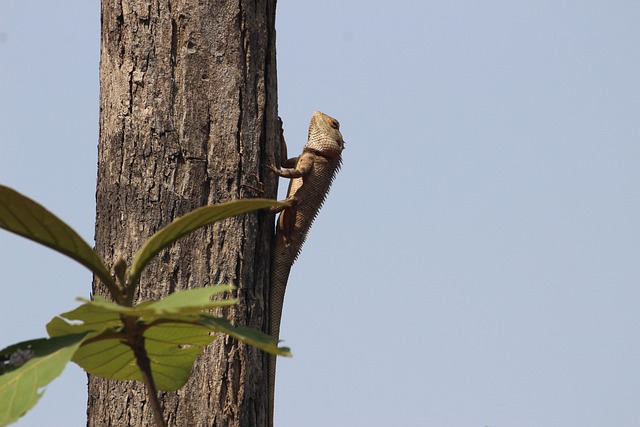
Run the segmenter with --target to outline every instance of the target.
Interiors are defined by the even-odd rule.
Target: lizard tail
[[[269,304],[269,335],[274,339],[279,340],[280,327],[286,286],[293,261],[284,256],[275,256],[273,260],[278,260],[272,265]],[[268,366],[268,381],[269,393],[268,398],[270,427],[273,427],[275,389],[276,369],[276,356],[270,354]],[[275,253],[278,254],[279,244],[276,243]]]

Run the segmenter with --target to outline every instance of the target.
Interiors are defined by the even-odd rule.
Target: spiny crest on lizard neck
[[[335,119],[321,112],[317,111],[312,114],[308,135],[308,141],[304,147],[318,152],[325,156],[335,158],[339,156],[344,148],[344,141],[339,129],[339,122]]]

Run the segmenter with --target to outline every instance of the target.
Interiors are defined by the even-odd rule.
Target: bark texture
[[[106,261],[112,263],[122,256],[128,263],[145,239],[175,218],[203,205],[258,196],[275,198],[276,180],[264,166],[274,162],[277,116],[275,46],[275,0],[235,1],[213,0],[102,0],[100,131],[97,193],[96,248]],[[189,235],[161,253],[142,277],[139,299],[157,299],[175,290],[229,282],[237,286],[240,303],[224,313],[236,322],[265,330],[270,245],[274,218],[262,213],[233,218]],[[190,382],[178,392],[161,394],[165,418],[170,426],[267,426],[266,355],[260,351],[220,335],[196,363]],[[140,383],[122,383],[89,376],[88,426],[149,426],[154,424],[144,389]],[[264,183],[266,194],[256,194],[257,181]],[[99,283],[94,283],[95,294],[107,294]]]

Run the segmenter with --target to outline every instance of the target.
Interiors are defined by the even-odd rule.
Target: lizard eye
[[[335,129],[339,129],[339,122],[337,120],[333,119],[331,122],[331,126]]]

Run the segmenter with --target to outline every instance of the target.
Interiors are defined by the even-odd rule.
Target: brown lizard
[[[339,121],[316,110],[311,119],[308,135],[308,140],[300,156],[288,159],[285,140],[281,130],[281,167],[288,168],[281,170],[271,166],[271,170],[279,176],[291,179],[286,198],[291,207],[281,209],[276,228],[275,244],[272,256],[269,317],[270,336],[275,339],[279,339],[279,334],[285,290],[291,268],[299,253],[309,230],[327,195],[333,180],[341,165],[341,154],[344,147],[344,141],[339,129]],[[269,366],[269,401],[270,425],[273,425],[276,360],[276,356],[270,355]]]

